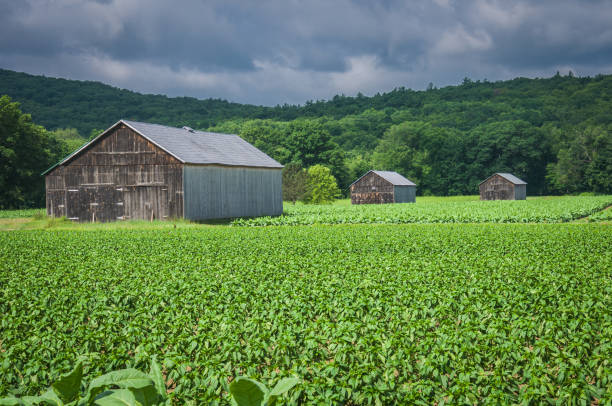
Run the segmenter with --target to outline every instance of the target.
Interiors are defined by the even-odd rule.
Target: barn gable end
[[[177,159],[122,123],[118,123],[49,171],[46,176],[47,204],[47,214],[56,217],[63,216],[78,221],[110,221],[126,219],[162,219],[183,216],[182,185],[182,163]]]
[[[526,187],[527,183],[512,174],[506,173],[495,173],[483,181],[479,184],[480,200],[526,200]]]
[[[352,204],[375,204],[415,202],[416,189],[416,185],[404,177],[395,172],[371,170],[361,177],[350,186]]]

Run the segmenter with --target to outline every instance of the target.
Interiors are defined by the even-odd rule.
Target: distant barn
[[[415,202],[416,190],[416,185],[412,182],[396,172],[371,170],[354,182],[350,187],[352,204],[373,204],[396,203],[404,203]]]
[[[480,196],[480,200],[526,200],[526,187],[527,183],[513,175],[508,173],[495,173],[479,184]]]
[[[221,134],[196,131],[188,127],[177,128],[125,120],[121,120],[46,172],[46,206],[48,215],[56,217],[64,216],[79,222],[138,219],[142,220],[180,218],[196,220],[282,214],[282,165],[236,135]]]

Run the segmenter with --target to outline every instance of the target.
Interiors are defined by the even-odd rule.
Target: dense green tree
[[[425,131],[422,146],[427,152],[427,162],[428,172],[423,176],[422,185],[418,188],[421,194],[446,195],[457,195],[469,193],[473,193],[469,186],[466,176],[466,169],[468,164],[465,158],[465,135],[459,131],[450,128],[430,127]]]
[[[422,182],[431,169],[428,156],[429,152],[426,148],[426,143],[427,133],[433,128],[430,124],[422,122],[406,122],[390,127],[381,140],[373,155],[373,162],[376,168],[382,170],[389,170],[396,171],[410,179],[422,188],[423,184]]]
[[[479,182],[495,172],[510,172],[529,183],[528,190],[533,194],[542,194],[545,190],[546,164],[552,158],[550,146],[541,129],[521,120],[487,123],[476,128],[469,133],[466,142],[467,174],[466,184],[472,189],[464,191],[476,193]]]
[[[307,199],[308,183],[308,173],[299,163],[289,163],[283,168],[282,175],[282,185],[283,201],[289,201],[295,204],[298,200],[302,201]]]
[[[367,156],[362,154],[353,154],[347,158],[346,163],[347,169],[351,183],[358,179],[370,170],[372,169],[376,169],[372,161],[371,156]]]
[[[88,137],[87,138],[88,141],[91,141],[105,131],[106,130],[100,129],[92,129],[90,132]]]
[[[54,138],[63,142],[66,144],[69,151],[74,151],[81,147],[86,141],[78,132],[75,128],[61,128],[55,130],[50,133]]]
[[[44,207],[44,178],[40,173],[52,165],[68,152],[68,147],[62,142],[54,138],[43,128],[32,123],[30,116],[21,112],[18,103],[12,102],[8,96],[1,96],[0,101],[0,209],[7,209],[29,207]]]
[[[330,169],[322,165],[314,165],[308,169],[308,195],[307,202],[315,204],[327,204],[333,202],[333,200],[340,196],[340,191],[337,185],[336,180],[331,173]]]
[[[612,193],[612,127],[607,129],[602,127],[590,127],[574,130],[568,140],[563,143],[557,155],[557,162],[548,165],[548,178],[554,191],[562,193],[573,193],[587,191],[603,193]]]
[[[291,153],[291,161],[300,163],[305,167],[310,167],[314,165],[323,165],[330,168],[332,174],[339,182],[341,188],[345,188],[349,179],[348,173],[344,161],[344,153],[332,139],[330,133],[318,120],[302,119],[298,119],[289,123],[287,139],[284,145]]]
[[[369,109],[359,114],[347,116],[333,123],[337,123],[334,141],[338,144],[345,150],[371,151],[375,148],[378,141],[382,136],[392,121],[386,112],[372,109]]]

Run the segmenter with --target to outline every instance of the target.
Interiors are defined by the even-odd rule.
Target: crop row
[[[535,198],[522,201],[434,201],[425,199],[411,204],[363,205],[318,205],[284,205],[284,215],[277,217],[265,217],[234,220],[231,224],[241,226],[336,224],[373,224],[432,223],[482,223],[486,222],[509,223],[567,222],[590,215],[612,204],[612,196],[567,196],[563,197]]]
[[[612,208],[610,208],[597,213],[596,213],[588,217],[590,222],[605,221],[612,221]]]
[[[160,361],[167,389],[174,404],[219,402],[228,405],[228,382],[241,374],[272,383],[293,375],[302,381],[290,394],[289,401],[316,404],[535,403],[612,402],[612,229],[605,224],[585,224],[379,225],[242,228],[222,227],[152,231],[35,231],[0,233],[0,396],[42,393],[58,376],[71,370],[81,355],[85,360],[85,376],[96,376],[122,368],[147,369],[152,356]]]

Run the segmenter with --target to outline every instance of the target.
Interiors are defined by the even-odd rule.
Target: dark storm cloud
[[[521,76],[550,76],[557,70],[573,70],[577,74],[611,73],[612,66],[612,1],[570,1],[422,0],[418,1],[314,0],[211,1],[187,0],[179,2],[156,0],[54,0],[0,1],[0,67],[69,78],[97,80],[138,91],[202,97],[220,97],[242,102],[272,104],[288,102],[301,103],[308,99],[329,98],[337,93],[354,94],[360,91],[367,94],[403,86],[422,89],[431,81],[439,86],[456,83],[464,77],[494,80]]]

